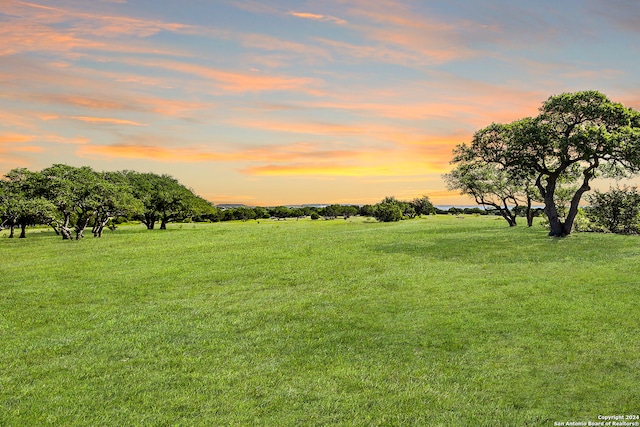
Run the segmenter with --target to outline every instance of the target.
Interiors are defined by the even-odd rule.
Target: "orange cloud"
[[[9,144],[22,143],[31,141],[35,138],[33,135],[15,134],[0,134],[0,144]]]
[[[110,159],[117,158],[142,159],[148,159],[165,162],[202,162],[215,161],[238,162],[260,162],[297,160],[303,158],[338,158],[343,159],[358,156],[356,152],[344,150],[320,150],[309,144],[297,144],[248,149],[230,152],[213,151],[205,147],[164,147],[148,144],[128,144],[100,145],[85,145],[78,150],[78,154],[82,156],[98,156]]]
[[[12,151],[20,152],[33,153],[39,153],[45,151],[42,147],[32,146],[17,146],[19,147],[14,147],[13,146]]]
[[[78,12],[71,9],[62,9],[14,0],[8,7],[8,11],[14,16],[22,17],[45,24],[59,24],[65,22],[74,21],[72,32],[110,37],[124,35],[132,35],[140,37],[147,37],[163,31],[176,32],[193,32],[196,27],[177,23],[170,23],[154,20],[145,20],[119,16],[100,15],[84,12]]]
[[[122,125],[141,126],[149,126],[149,125],[133,121],[111,118],[85,117],[87,116],[72,116],[71,119],[77,120],[89,123],[108,124]]]
[[[125,102],[107,99],[94,96],[90,97],[78,95],[57,95],[44,94],[33,96],[38,100],[53,104],[57,104],[70,105],[89,109],[108,110],[117,110],[121,111],[134,110],[141,110],[140,108]]]
[[[320,135],[334,137],[346,137],[369,138],[378,142],[382,141],[393,142],[414,140],[419,139],[423,136],[421,131],[412,127],[370,122],[366,122],[350,124],[323,122],[318,122],[288,121],[281,119],[229,119],[226,123],[245,128],[253,128],[265,131],[294,133],[312,135]]]
[[[38,153],[44,151],[41,147],[30,145],[24,145],[25,143],[34,142],[37,138],[37,136],[17,133],[7,133],[5,134],[0,134],[0,165],[9,169],[22,165],[26,165],[27,163],[26,159],[18,153]]]
[[[380,161],[379,157],[377,162],[363,161],[353,164],[330,162],[314,162],[283,164],[274,164],[244,168],[242,172],[249,175],[262,176],[340,176],[359,177],[386,176],[390,177],[407,176],[423,176],[427,174],[440,173],[446,171],[439,164],[422,161],[415,161],[408,158],[404,159],[400,157],[390,160]]]
[[[75,95],[62,95],[40,94],[31,96],[33,99],[51,104],[69,105],[85,109],[98,110],[105,110],[117,112],[127,111],[144,112],[151,112],[173,117],[180,116],[189,111],[202,110],[210,108],[209,104],[152,97],[139,96],[129,100],[116,99],[106,95],[102,97],[99,93],[91,96]],[[131,121],[121,121],[118,119],[100,118],[91,118],[87,116],[74,116],[73,119],[88,121],[91,119],[95,122],[103,121],[104,122],[110,121],[114,123],[142,126],[147,125]],[[101,83],[95,82],[96,87]]]
[[[61,53],[73,58],[86,55],[87,51],[100,51],[130,53],[152,53],[182,57],[186,53],[175,50],[160,49],[142,42],[141,39],[163,32],[186,34],[219,34],[214,29],[160,21],[136,19],[128,17],[101,15],[65,9],[43,6],[31,3],[9,0],[3,11],[10,18],[4,21],[0,29],[0,56],[31,51],[53,52]]]
[[[13,133],[11,134],[0,134],[0,144],[4,144],[14,146],[14,144],[22,144],[28,142],[51,142],[65,144],[84,144],[90,141],[86,138],[81,137],[73,138],[69,138],[48,134],[43,135],[21,134]]]

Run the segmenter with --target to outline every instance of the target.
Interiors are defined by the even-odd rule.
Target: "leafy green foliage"
[[[414,209],[416,215],[420,216],[421,215],[431,215],[436,213],[436,209],[430,200],[428,196],[424,195],[414,199],[410,202]]]
[[[125,174],[128,179],[135,197],[143,203],[143,212],[137,217],[146,225],[147,229],[154,229],[157,222],[160,221],[160,229],[166,229],[166,225],[171,222],[179,222],[196,216],[204,218],[215,219],[219,217],[219,212],[210,203],[198,196],[191,190],[182,185],[174,178],[168,175],[160,175],[153,173],[141,173],[133,171],[126,171]]]
[[[452,191],[458,190],[462,194],[472,196],[477,204],[495,208],[510,226],[515,226],[517,222],[516,211],[523,199],[527,200],[526,186],[522,181],[515,178],[502,167],[495,163],[481,162],[474,160],[469,162],[461,160],[468,148],[464,145],[458,147],[456,151],[458,154],[454,160],[459,163],[450,173],[443,175],[448,189]]]
[[[584,209],[586,215],[596,226],[613,233],[620,233],[624,234],[637,233],[640,231],[640,193],[636,187],[611,188],[608,192],[601,192],[596,190],[594,194],[589,197],[590,206]]]
[[[0,181],[0,213],[2,220],[1,222],[3,227],[9,227],[11,231],[8,237],[14,237],[14,227],[20,227],[21,231],[20,238],[26,237],[26,227],[37,224],[43,223],[47,224],[53,221],[55,217],[55,208],[53,204],[38,193],[38,175],[23,168],[11,170],[5,177],[7,179]]]
[[[385,222],[391,222],[400,221],[404,216],[404,210],[409,204],[405,202],[401,202],[394,197],[387,197],[374,206],[374,216],[378,221]]]

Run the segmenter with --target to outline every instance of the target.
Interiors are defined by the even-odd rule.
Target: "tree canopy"
[[[128,171],[118,172],[97,172],[88,166],[78,167],[61,164],[55,164],[36,173],[23,168],[11,170],[0,183],[0,213],[3,227],[9,227],[11,238],[15,227],[21,227],[21,237],[25,237],[25,228],[30,225],[47,224],[65,239],[81,239],[89,226],[95,237],[101,237],[104,229],[113,219],[120,217],[140,220],[151,230],[158,221],[164,229],[168,222],[184,220],[196,216],[202,219],[217,218],[217,209],[170,176]]]
[[[534,186],[545,206],[545,213],[549,221],[551,236],[564,236],[570,234],[582,195],[591,189],[590,182],[598,176],[618,178],[630,176],[640,171],[640,113],[610,100],[602,93],[595,91],[583,91],[552,96],[543,103],[536,117],[526,118],[507,124],[493,124],[476,132],[470,145],[462,144],[456,147],[454,162],[458,165],[454,172],[463,165],[480,165],[492,168],[514,183]],[[557,191],[562,183],[576,183],[575,189],[571,195],[566,216],[561,216],[558,211]],[[473,194],[460,185],[460,189],[468,194]],[[501,178],[491,181],[496,185]]]

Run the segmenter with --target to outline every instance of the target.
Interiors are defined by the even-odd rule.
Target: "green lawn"
[[[293,220],[170,226],[168,231],[148,231],[139,226],[125,226],[100,238],[67,243],[48,232],[32,231],[26,239],[8,239],[0,232],[0,426],[289,426],[314,425],[377,426],[552,426],[556,422],[599,420],[597,416],[640,413],[640,241],[638,237],[585,233],[562,239],[548,238],[542,226],[510,228],[497,218],[440,216],[388,224],[358,219],[327,221]]]

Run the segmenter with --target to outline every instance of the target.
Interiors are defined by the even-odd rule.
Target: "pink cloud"
[[[340,25],[348,24],[346,20],[329,15],[320,14],[305,12],[298,12],[292,11],[287,14],[299,18],[311,20],[329,22]]]
[[[265,75],[253,73],[228,71],[210,67],[169,60],[159,60],[143,61],[128,59],[123,62],[133,65],[161,68],[176,72],[199,77],[213,82],[215,86],[225,91],[232,92],[290,91],[300,91],[314,95],[320,95],[324,93],[318,87],[324,83],[317,78],[276,75]]]

